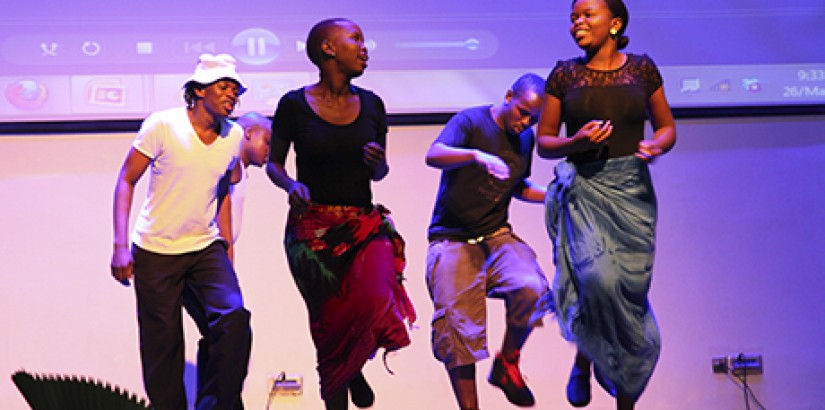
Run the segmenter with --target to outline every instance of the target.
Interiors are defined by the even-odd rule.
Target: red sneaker
[[[500,352],[496,356],[488,380],[489,383],[502,389],[508,400],[513,404],[523,407],[530,407],[535,405],[535,400],[533,394],[527,386],[519,369],[519,362],[520,352],[516,351],[511,358],[505,358]]]

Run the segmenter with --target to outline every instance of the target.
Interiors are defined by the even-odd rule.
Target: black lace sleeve
[[[639,63],[637,66],[639,70],[638,74],[641,79],[648,97],[663,85],[663,79],[659,70],[655,63],[647,54],[642,54]]]
[[[570,78],[571,73],[568,66],[570,66],[564,61],[559,60],[547,78],[545,88],[545,92],[557,98],[562,99],[567,87],[564,84],[570,84]]]

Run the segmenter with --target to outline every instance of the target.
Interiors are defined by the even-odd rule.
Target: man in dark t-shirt
[[[520,406],[532,406],[535,401],[518,368],[520,351],[532,330],[540,321],[545,309],[539,306],[539,299],[549,291],[547,279],[538,264],[533,250],[513,233],[508,222],[508,209],[512,196],[528,202],[544,203],[545,189],[528,181],[535,138],[531,127],[537,122],[544,95],[544,80],[536,74],[525,74],[515,82],[501,103],[463,110],[450,119],[427,153],[427,165],[443,170],[428,236],[430,243],[427,256],[427,283],[434,305],[432,328],[433,351],[437,359],[444,363],[461,410],[479,408],[475,379],[475,363],[490,356],[486,347],[486,296],[506,300],[507,327],[501,349],[497,355],[487,381],[503,390],[510,402]]]

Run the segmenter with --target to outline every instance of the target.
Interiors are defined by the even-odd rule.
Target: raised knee
[[[586,273],[579,275],[579,282],[582,292],[586,292],[590,294],[601,294],[607,292],[616,287],[616,279],[611,276],[596,272],[586,272]]]
[[[251,317],[251,313],[245,308],[241,306],[219,316],[215,322],[213,322],[215,326],[222,328],[233,330],[241,330],[250,328]]]
[[[534,281],[525,286],[521,289],[518,297],[521,302],[530,305],[536,305],[540,300],[543,295],[548,291],[548,286],[544,283],[539,283],[539,281]]]

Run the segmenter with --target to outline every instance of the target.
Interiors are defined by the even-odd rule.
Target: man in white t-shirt
[[[231,200],[227,194],[232,177],[239,177],[241,172],[240,151],[243,129],[228,118],[245,89],[236,71],[234,58],[226,54],[216,55],[202,54],[193,75],[183,84],[186,106],[155,112],[144,121],[119,173],[114,194],[114,245],[111,267],[113,277],[125,285],[134,280],[138,311],[141,361],[146,392],[154,408],[186,410],[187,406],[183,377],[184,361],[181,305],[185,288],[189,288],[202,305],[208,321],[209,353],[210,358],[197,394],[196,409],[235,409],[246,376],[251,346],[250,314],[244,307],[240,288],[232,265]],[[147,195],[130,237],[128,230],[134,188],[147,169],[151,169]]]

